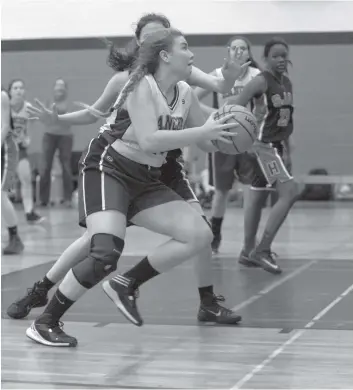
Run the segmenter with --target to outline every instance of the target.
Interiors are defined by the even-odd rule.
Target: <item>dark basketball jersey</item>
[[[259,140],[266,142],[271,142],[282,141],[288,138],[293,131],[293,97],[292,84],[290,80],[287,76],[283,75],[282,82],[269,72],[265,71],[260,74],[266,79],[267,89],[265,93],[265,97],[267,108],[267,114],[260,127],[259,136]]]

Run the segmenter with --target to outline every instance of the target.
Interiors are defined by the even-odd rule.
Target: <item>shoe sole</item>
[[[47,219],[44,217],[39,218],[38,220],[32,221],[28,221],[28,220],[26,221],[30,224],[36,225],[34,224],[39,224],[45,221]]]
[[[262,263],[258,263],[254,260],[251,260],[255,263],[260,267],[267,272],[268,272],[275,275],[281,274],[282,272],[281,268],[274,268],[270,266],[265,265]]]
[[[105,293],[111,300],[116,306],[123,316],[134,325],[139,327],[143,325],[143,322],[138,322],[126,309],[119,297],[119,295],[110,285],[109,281],[105,281],[102,285],[103,290]]]
[[[260,266],[256,263],[252,262],[249,258],[244,257],[240,257],[242,258],[239,258],[238,263],[245,266],[245,267],[252,268],[259,268]]]
[[[44,339],[35,329],[32,324],[32,326],[26,329],[26,336],[32,340],[38,343],[46,346],[57,347],[76,347],[77,345],[77,341],[76,344],[64,343],[53,343]]]
[[[212,319],[206,319],[198,318],[198,321],[201,322],[205,323],[209,322],[216,323],[222,325],[235,325],[242,321],[242,317],[241,316],[237,316],[239,317],[234,318],[228,322],[218,322],[216,318]]]

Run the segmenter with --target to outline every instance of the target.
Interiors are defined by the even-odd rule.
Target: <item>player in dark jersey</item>
[[[27,295],[10,305],[7,311],[8,315],[13,318],[22,318],[28,315],[32,307],[45,306],[47,302],[47,295],[49,290],[64,277],[69,270],[85,258],[90,246],[90,238],[88,234],[84,234],[67,248],[47,274],[30,289]],[[135,33],[137,45],[133,43],[130,47],[127,54],[123,54],[112,46],[108,62],[113,69],[118,72],[109,82],[102,95],[93,106],[98,111],[105,111],[113,105],[123,86],[128,79],[128,72],[138,51],[139,44],[150,33],[159,29],[170,27],[170,21],[162,15],[148,14],[139,20]],[[225,299],[221,296],[216,296],[213,291],[213,277],[211,257],[211,248],[204,253],[200,253],[195,260],[196,273],[198,278],[198,285],[201,302],[198,317],[202,321],[214,321],[219,323],[232,321],[231,311],[221,310],[222,315],[215,316],[205,309],[205,303],[218,311],[217,301]],[[166,163],[162,167],[160,180],[187,201],[196,209],[203,214],[202,210],[191,188],[184,172],[181,155],[181,149],[167,153]],[[191,76],[189,78],[189,83],[221,93],[231,89],[237,76],[243,72],[244,66],[239,66],[235,63],[227,68],[227,64],[223,69],[224,75],[228,76],[226,80],[220,77],[215,77],[208,75],[193,67]],[[81,111],[58,116],[61,120],[65,120],[77,125],[97,122],[97,115],[92,115],[90,110],[86,109]],[[42,113],[45,121],[57,120],[57,116],[45,109]]]
[[[175,192],[159,181],[161,167],[168,151],[195,143],[208,150],[215,150],[210,141],[217,139],[226,140],[225,136],[237,136],[234,132],[226,130],[235,127],[234,123],[225,124],[233,115],[227,115],[224,119],[216,120],[212,114],[206,123],[199,103],[191,87],[183,81],[191,71],[193,55],[189,50],[185,38],[178,30],[164,29],[149,35],[143,43],[128,81],[123,88],[112,111],[115,118],[110,130],[91,140],[80,161],[80,188],[79,220],[81,226],[86,226],[91,239],[90,250],[85,259],[71,269],[66,275],[43,314],[38,317],[26,333],[28,337],[44,345],[53,346],[77,346],[77,340],[63,332],[59,322],[64,313],[86,292],[116,270],[118,260],[123,252],[127,217],[137,225],[167,236],[171,239],[160,246],[124,275],[118,275],[102,284],[104,291],[127,319],[137,326],[141,326],[143,322],[136,305],[137,289],[147,281],[171,269],[210,245],[213,237],[211,230],[203,217]]]
[[[267,114],[260,128],[258,139],[253,148],[257,160],[255,174],[249,194],[245,197],[244,246],[240,256],[244,262],[248,261],[248,265],[260,266],[267,271],[275,274],[282,273],[281,268],[276,264],[271,251],[271,245],[278,231],[282,225],[297,197],[298,193],[297,185],[284,163],[282,158],[285,146],[293,131],[293,96],[292,83],[286,74],[289,61],[289,46],[282,38],[273,38],[264,45],[264,56],[267,69],[247,84],[241,94],[236,98],[235,103],[245,106],[253,98],[265,94],[267,107]],[[272,207],[262,238],[256,246],[256,235],[260,221],[263,202],[267,195],[267,190],[274,185],[278,192],[278,202]]]
[[[8,190],[12,187],[15,178],[18,159],[18,148],[13,135],[13,126],[10,111],[10,101],[7,93],[2,87],[1,94],[1,192],[1,210],[2,216],[9,233],[9,243],[3,250],[3,254],[6,255],[18,254],[22,252],[24,248],[24,246],[18,234],[18,230],[17,226],[18,222],[16,212],[12,203],[8,197]]]

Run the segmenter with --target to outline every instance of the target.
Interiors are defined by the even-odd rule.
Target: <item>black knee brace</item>
[[[80,263],[75,266],[72,270],[79,283],[85,288],[90,289],[112,272],[116,270],[118,261],[124,248],[124,241],[118,237],[110,234],[100,233],[92,236],[89,256]]]

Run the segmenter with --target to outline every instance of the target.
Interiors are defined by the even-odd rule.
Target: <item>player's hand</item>
[[[29,118],[29,119],[34,120],[38,120],[47,125],[51,125],[56,123],[59,121],[57,109],[55,104],[52,105],[52,111],[45,107],[45,106],[42,102],[37,99],[35,99],[35,101],[36,105],[29,105],[26,109],[27,114],[28,112]]]
[[[227,57],[221,70],[222,70],[222,74],[225,80],[228,81],[233,82],[237,79],[243,74],[244,70],[248,68],[252,61],[248,61],[244,63],[243,62],[244,51],[239,48],[236,48],[235,51],[234,59],[231,59],[230,56],[229,51]]]
[[[204,132],[204,140],[221,140],[226,143],[233,144],[229,137],[234,137],[239,134],[235,132],[227,131],[230,129],[234,129],[240,125],[236,123],[225,123],[232,118],[234,118],[234,114],[226,115],[220,119],[215,119],[220,114],[216,111],[216,112],[212,113],[206,122],[203,126]]]

